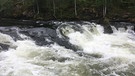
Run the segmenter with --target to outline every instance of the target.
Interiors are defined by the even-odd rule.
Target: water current
[[[1,26],[0,29],[0,76],[135,76],[135,32],[131,29],[134,27],[130,26],[125,26],[127,27],[126,29],[122,27],[116,28],[112,25],[113,33],[111,34],[105,34],[104,32],[104,28],[100,25],[94,23],[86,22],[84,21],[83,23],[65,22],[54,22],[54,24],[59,26],[55,29],[52,29],[44,27],[40,27],[34,28],[35,27],[27,28],[24,27],[22,28],[14,26],[7,27]],[[76,49],[77,50],[75,50],[69,47],[72,47]]]

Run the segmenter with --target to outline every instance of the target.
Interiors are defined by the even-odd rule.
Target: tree
[[[53,15],[56,19],[56,7],[55,0],[53,0]]]
[[[107,2],[108,1],[104,0],[103,11],[103,18],[105,18],[107,9]]]
[[[74,6],[75,16],[77,16],[77,2],[78,1],[74,0]]]
[[[39,6],[39,4],[37,0],[35,0],[36,3],[37,15],[40,13]]]

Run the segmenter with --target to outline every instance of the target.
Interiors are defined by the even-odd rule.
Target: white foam
[[[0,59],[1,57],[0,64],[0,76],[11,76],[9,75],[14,76],[57,76],[57,74],[55,74],[55,71],[53,71],[50,69],[52,64],[55,64],[54,67],[58,67],[61,63],[59,65],[59,62],[57,60],[61,58],[69,58],[73,59],[79,56],[75,55],[77,54],[72,54],[75,53],[71,50],[65,49],[65,48],[60,46],[56,44],[48,46],[45,46],[43,47],[35,45],[35,42],[31,40],[24,40],[22,41],[18,41],[16,42],[17,46],[17,48],[15,49],[9,49],[8,51],[4,52],[4,51],[0,53]],[[53,59],[55,60],[56,58],[56,61],[53,61]]]
[[[87,53],[99,53],[103,55],[104,56],[113,56],[111,55],[118,56],[122,56],[129,57],[129,55],[132,55],[131,48],[133,52],[134,48],[135,48],[135,41],[134,41],[128,38],[130,37],[128,37],[129,35],[132,36],[129,33],[125,32],[124,32],[120,30],[120,33],[119,31],[109,35],[110,34],[103,34],[103,33],[99,35],[96,35],[98,36],[93,35],[94,39],[93,40],[89,40],[87,36],[88,35],[86,35],[82,33],[74,32],[75,33],[70,33],[70,35],[68,35],[70,39],[69,41],[73,44],[78,46],[84,49],[82,50]],[[127,46],[132,46],[130,47]]]
[[[130,29],[123,31],[117,30],[112,34],[105,34],[103,33],[103,29],[104,28],[99,25],[94,24],[98,33],[98,34],[93,33],[89,34],[92,36],[88,36],[88,33],[80,32],[78,31],[69,33],[67,36],[69,37],[69,42],[81,48],[84,53],[84,55],[80,56],[75,52],[72,50],[64,48],[64,47],[57,44],[53,44],[45,46],[40,46],[36,45],[34,41],[33,41],[28,37],[24,35],[19,35],[25,39],[23,40],[13,41],[13,39],[8,35],[0,33],[0,43],[4,43],[8,42],[13,44],[17,46],[17,48],[15,49],[9,48],[9,50],[0,52],[0,76],[94,76],[92,75],[106,76],[113,75],[118,76],[125,75],[129,75],[129,73],[134,75],[135,62],[134,57],[135,59],[135,47],[134,32],[130,30],[130,33],[128,30]],[[87,32],[90,32],[88,30],[86,26]],[[90,38],[93,37],[93,39]]]
[[[0,34],[0,43],[8,45],[11,47],[16,47],[15,41],[13,40],[11,36],[1,33]]]

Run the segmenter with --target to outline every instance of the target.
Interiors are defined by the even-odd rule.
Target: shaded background
[[[124,20],[128,21],[135,22],[135,0],[0,0],[0,17],[3,18],[9,18],[24,19],[28,19],[51,20],[77,20],[75,19],[84,20],[93,20],[100,19],[104,17],[105,17],[111,20]]]

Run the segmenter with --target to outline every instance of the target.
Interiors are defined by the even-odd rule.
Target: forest
[[[113,21],[126,21],[135,22],[135,0],[0,0],[0,18],[7,18],[20,19],[24,19],[41,20],[96,20],[106,18]]]

